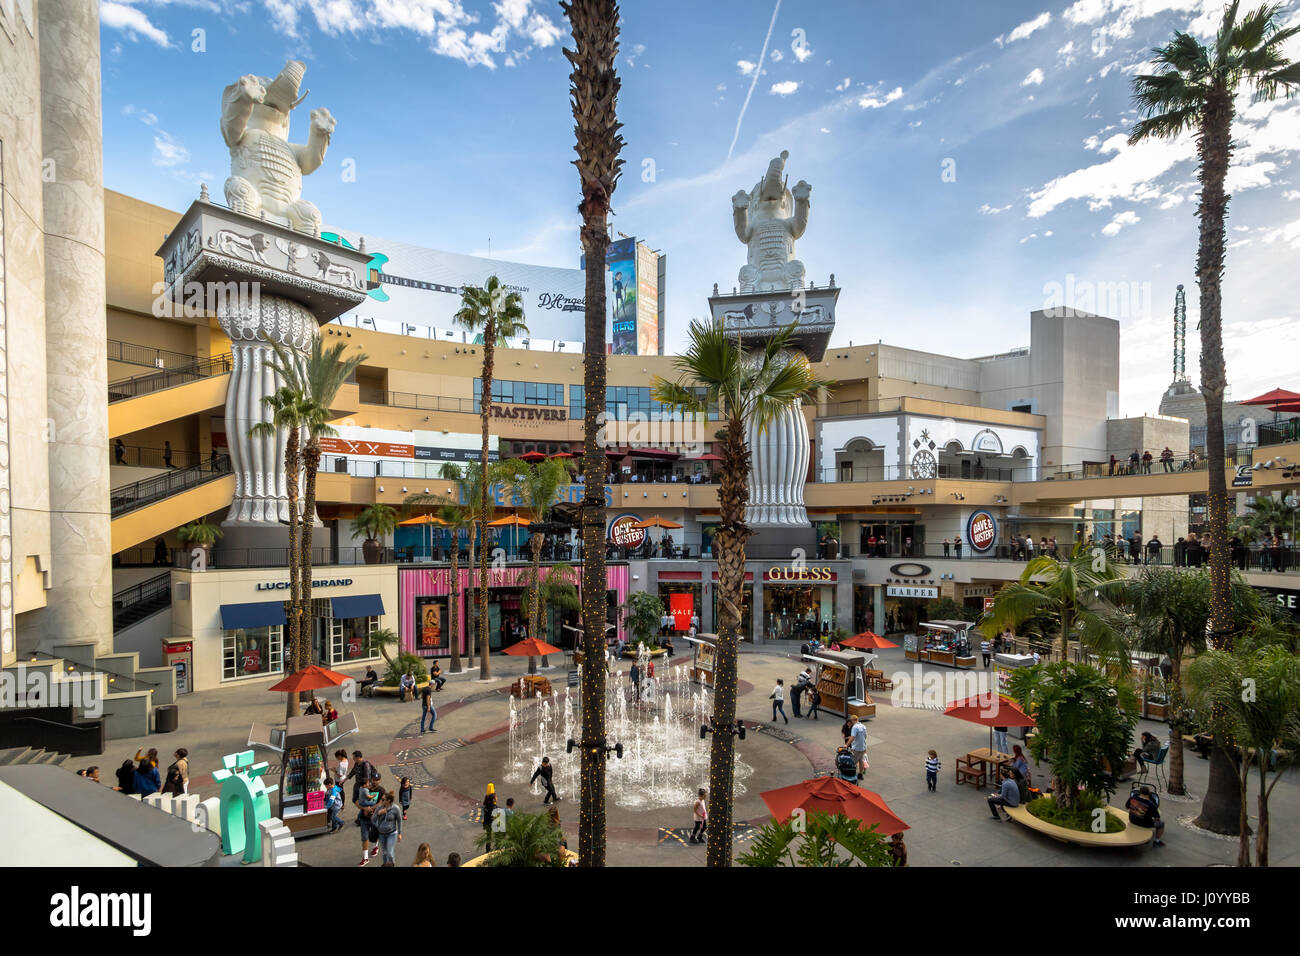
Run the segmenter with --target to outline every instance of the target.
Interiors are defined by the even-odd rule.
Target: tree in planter
[[[386,658],[389,665],[381,681],[384,686],[391,687],[396,687],[405,673],[410,672],[413,676],[417,685],[427,681],[427,671],[423,657],[407,652],[401,652],[394,658]]]
[[[552,824],[547,813],[534,814],[517,811],[505,819],[503,830],[483,834],[476,840],[476,847],[486,851],[489,841],[494,847],[482,865],[492,867],[560,867],[565,865],[561,843],[563,831]]]
[[[1079,790],[1105,797],[1117,790],[1117,778],[1130,751],[1131,737],[1138,721],[1137,698],[1126,680],[1116,680],[1092,665],[1069,662],[1055,662],[1017,670],[1009,681],[1008,692],[1035,719],[1037,733],[1029,744],[1036,761],[1051,759],[1055,805],[1063,809],[1074,808]]]
[[[784,823],[770,822],[758,831],[749,843],[749,848],[736,858],[742,866],[763,868],[784,867],[888,867],[893,865],[888,840],[878,832],[876,824],[864,829],[860,821],[838,814],[832,816],[822,811],[806,815],[803,832],[796,831],[793,819]]]
[[[562,50],[572,67],[570,94],[575,126],[576,165],[581,185],[581,240],[585,261],[584,344],[584,448],[582,462],[585,493],[581,508],[583,554],[582,584],[584,656],[587,662],[602,661],[605,651],[606,578],[604,489],[606,470],[603,424],[606,411],[606,253],[609,245],[608,216],[623,162],[619,155],[624,144],[616,111],[620,82],[615,67],[619,34],[619,14],[616,0],[561,0],[561,8],[571,24],[574,49]],[[604,705],[582,708],[579,862],[584,867],[604,867],[606,846],[605,787],[606,735]],[[587,665],[581,672],[581,700],[603,702],[605,698],[605,668]]]
[[[177,537],[184,543],[200,547],[209,552],[213,545],[225,534],[220,527],[203,518],[180,527],[177,531]]]
[[[1198,208],[1199,232],[1196,272],[1200,299],[1201,389],[1206,409],[1207,507],[1211,543],[1209,561],[1211,585],[1210,646],[1228,651],[1232,645],[1229,569],[1228,498],[1222,404],[1227,381],[1222,339],[1222,280],[1225,258],[1228,197],[1225,186],[1233,153],[1232,132],[1238,92],[1250,88],[1256,101],[1271,100],[1300,88],[1300,64],[1286,59],[1284,45],[1300,32],[1300,24],[1282,29],[1283,4],[1266,4],[1238,19],[1239,1],[1235,0],[1226,8],[1215,38],[1208,46],[1186,32],[1176,32],[1171,41],[1153,52],[1158,72],[1133,77],[1133,101],[1143,116],[1129,135],[1130,145],[1151,138],[1172,139],[1189,132],[1195,135],[1201,191]],[[1211,754],[1210,777],[1198,824],[1217,833],[1234,833],[1240,815],[1234,806],[1235,773],[1227,757],[1217,747]]]
[[[488,505],[489,473],[489,426],[493,401],[492,392],[495,348],[509,338],[527,334],[522,300],[518,293],[508,291],[496,275],[489,276],[483,287],[467,286],[462,290],[462,305],[453,318],[456,323],[471,332],[481,332],[483,354],[479,408],[481,430],[479,506],[479,540],[485,542]],[[488,609],[488,552],[481,547],[479,557],[480,586],[479,590],[478,631],[483,648],[480,654],[480,680],[490,679],[490,655],[487,651]]]
[[[1055,620],[1062,660],[1068,659],[1070,640],[1076,640],[1106,663],[1127,672],[1130,664],[1120,626],[1120,615],[1113,602],[1122,595],[1126,580],[1106,554],[1078,544],[1067,559],[1055,559],[1048,555],[1040,555],[1028,562],[1018,580],[1005,585],[995,594],[992,612],[980,630],[991,637],[1007,627],[1018,628],[1023,622],[1045,613]]]
[[[665,610],[664,605],[660,598],[647,592],[632,592],[620,609],[624,616],[624,624],[632,633],[636,642],[645,644],[650,648],[657,647],[660,627]]]
[[[1251,866],[1249,830],[1247,819],[1247,796],[1252,763],[1257,767],[1258,791],[1258,826],[1255,842],[1256,863],[1263,868],[1269,866],[1269,798],[1300,745],[1300,660],[1284,647],[1273,645],[1229,652],[1212,650],[1191,662],[1188,675],[1192,700],[1199,712],[1209,714],[1209,730],[1214,734],[1216,749],[1236,748],[1235,763],[1240,808],[1238,824],[1239,844],[1238,866]],[[1268,779],[1274,750],[1279,751],[1271,783]]]
[[[694,321],[689,329],[687,350],[674,362],[680,378],[675,383],[655,377],[651,397],[673,410],[703,417],[714,407],[723,421],[719,494],[720,521],[713,534],[713,549],[718,561],[718,579],[714,589],[718,607],[718,622],[713,721],[715,727],[735,726],[736,714],[737,671],[746,542],[752,531],[744,522],[749,495],[750,450],[746,433],[751,426],[761,433],[781,414],[797,402],[823,400],[831,383],[815,374],[806,357],[789,351],[790,340],[798,325],[797,321],[779,330],[756,347],[746,347],[739,337],[729,338],[720,322]],[[714,867],[730,866],[733,847],[734,738],[728,733],[712,734],[710,765],[711,822],[708,829],[707,864]]]
[[[524,509],[534,525],[544,523],[560,488],[570,480],[568,470],[560,459],[548,459],[535,463],[513,460],[502,463],[499,469],[508,476],[513,492],[522,499]],[[529,635],[540,637],[541,590],[534,588],[527,604],[529,616]],[[540,580],[541,554],[545,537],[544,533],[534,532],[530,534],[531,578],[535,581]],[[537,658],[529,656],[528,674],[537,673]]]
[[[395,508],[384,503],[375,503],[365,507],[351,523],[351,533],[354,538],[364,536],[363,553],[367,564],[379,563],[383,548],[382,539],[394,532],[397,525],[398,514]]]

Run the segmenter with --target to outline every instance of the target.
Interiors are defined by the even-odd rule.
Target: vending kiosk
[[[192,689],[193,646],[191,641],[171,640],[163,639],[162,648],[164,664],[171,667],[175,670],[175,690],[177,695],[189,693]]]
[[[283,782],[279,790],[279,817],[296,838],[328,832],[328,815],[324,805],[326,793],[324,782],[328,775],[328,757],[332,746],[345,736],[359,732],[355,714],[349,713],[328,724],[323,724],[319,716],[307,716],[289,719],[284,728],[255,724],[250,728],[248,744],[281,753],[283,760]]]

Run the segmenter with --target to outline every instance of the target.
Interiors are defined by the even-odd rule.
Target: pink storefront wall
[[[424,596],[446,596],[450,594],[450,569],[446,567],[399,569],[399,628],[402,651],[417,653],[415,599]],[[619,606],[627,600],[630,576],[628,565],[607,566],[607,588],[615,591]],[[467,591],[470,586],[470,569],[460,568],[460,606],[457,610],[458,618],[457,634],[462,653],[467,653],[465,601]],[[490,570],[488,576],[488,587],[516,587],[527,568],[522,565]],[[474,581],[479,579],[478,570],[474,568]],[[620,619],[618,635],[622,636],[622,624]]]

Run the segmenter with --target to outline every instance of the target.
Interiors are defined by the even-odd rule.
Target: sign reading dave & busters
[[[969,515],[967,522],[967,540],[974,552],[982,554],[992,549],[997,539],[997,522],[991,513],[985,510],[977,510]]]
[[[641,520],[637,514],[627,513],[614,517],[609,524],[607,536],[609,542],[616,547],[622,548],[633,549],[640,547],[644,542],[647,534],[646,529],[637,526]]]

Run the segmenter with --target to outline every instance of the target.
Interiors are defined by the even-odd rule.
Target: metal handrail
[[[112,597],[114,604],[127,607],[140,602],[146,597],[145,593],[146,589],[153,588],[154,593],[170,589],[170,572],[164,572],[143,581],[114,593]]]
[[[171,453],[172,463],[167,462],[167,449],[136,445],[123,445],[121,449],[122,460],[118,460],[118,448],[115,442],[109,449],[113,465],[132,467],[170,467],[179,468],[202,464],[204,460],[201,452],[184,449],[173,449]]]
[[[210,463],[175,470],[111,489],[110,494],[111,514],[114,518],[228,474],[231,470],[230,457],[223,454]]]
[[[196,362],[187,366],[163,370],[108,383],[109,404],[231,372],[231,357],[228,353]]]
[[[202,360],[200,356],[131,343],[110,338],[107,342],[107,359],[125,364],[139,365],[161,370],[191,365]]]

